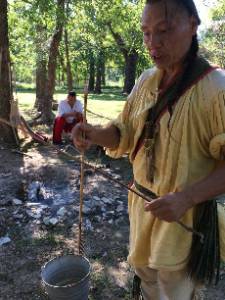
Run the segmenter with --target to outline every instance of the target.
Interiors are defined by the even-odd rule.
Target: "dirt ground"
[[[26,155],[18,153],[7,147],[0,147],[0,237],[10,237],[10,242],[0,247],[0,300],[25,300],[48,299],[41,283],[41,267],[51,259],[59,255],[72,254],[77,248],[78,211],[79,201],[79,170],[80,164],[50,148],[31,143],[25,144],[22,150]],[[90,300],[108,300],[131,299],[130,294],[132,278],[132,273],[126,261],[128,251],[129,229],[129,222],[127,212],[127,191],[115,183],[111,182],[88,167],[85,174],[85,201],[90,204],[91,199],[105,201],[107,210],[97,209],[90,209],[84,217],[84,228],[83,237],[85,253],[92,265],[91,278]],[[115,160],[108,158],[103,154],[99,157],[95,149],[88,154],[88,158],[96,165],[101,167],[107,173],[127,183],[131,177],[131,169],[126,158]],[[47,204],[39,214],[37,210],[32,214],[29,207],[28,188],[32,182],[41,182],[52,189],[58,190],[52,197],[47,196]],[[53,200],[61,195],[66,213],[56,225],[46,225],[43,220],[50,215],[50,207]],[[225,279],[222,278],[218,286],[207,289],[203,300],[225,300]],[[56,207],[51,208],[51,213],[60,209],[60,200]],[[67,149],[73,156],[78,157],[77,153],[72,149]],[[22,203],[18,204],[12,199],[19,199]]]

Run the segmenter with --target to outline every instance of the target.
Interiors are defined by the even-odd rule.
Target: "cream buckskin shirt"
[[[174,107],[169,131],[168,129],[169,113],[165,112],[159,122],[159,131],[155,147],[155,179],[153,184],[146,181],[146,158],[144,148],[140,149],[134,159],[132,158],[136,145],[144,127],[149,108],[153,106],[157,100],[157,90],[163,72],[155,68],[146,71],[140,77],[128,98],[123,111],[113,123],[120,131],[120,143],[117,149],[108,149],[107,151],[110,156],[117,158],[128,152],[133,168],[134,178],[140,184],[160,196],[173,192],[179,191],[209,175],[221,161],[225,159],[221,150],[225,143],[225,71],[216,68],[185,92]],[[147,266],[160,270],[179,270],[184,268],[187,262],[193,236],[176,223],[170,223],[159,220],[149,213],[144,211],[144,200],[136,195],[130,192],[128,197],[130,224],[130,252],[128,258],[129,263],[135,267]],[[225,261],[225,212],[222,206],[218,204],[220,231],[221,257]],[[193,227],[193,208],[186,212],[181,221],[189,226]]]

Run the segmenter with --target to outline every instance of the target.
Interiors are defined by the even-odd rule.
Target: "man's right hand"
[[[94,144],[94,142],[93,137],[96,130],[95,127],[88,124],[80,123],[79,123],[75,125],[72,131],[72,134],[73,142],[76,147],[79,151],[84,151],[90,148],[90,146]]]
[[[82,123],[78,123],[73,129],[72,133],[73,141],[74,145],[81,151],[84,151],[90,148],[91,145],[96,144],[107,148],[114,149],[119,146],[120,138],[120,133],[118,129],[113,125],[112,125],[105,127],[97,126],[93,126],[89,124]]]

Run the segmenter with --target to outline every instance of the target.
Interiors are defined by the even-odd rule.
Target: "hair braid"
[[[187,79],[188,74],[189,74],[193,64],[193,61],[197,56],[199,48],[199,44],[198,42],[197,35],[194,35],[192,39],[192,43],[188,53],[185,60],[185,68],[182,76],[180,79],[180,81],[174,97],[177,98],[180,94],[183,89]],[[168,130],[169,128],[169,127],[173,112],[173,104],[174,100],[172,97],[168,102],[168,111],[170,115],[170,117],[168,123]]]

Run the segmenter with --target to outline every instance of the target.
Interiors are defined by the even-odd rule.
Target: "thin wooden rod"
[[[80,181],[80,200],[79,219],[79,228],[78,241],[78,245],[79,255],[82,255],[83,250],[82,243],[82,231],[83,215],[83,211],[84,193],[84,176],[85,162],[85,158],[84,151],[82,151],[81,156],[81,162]],[[87,115],[87,107],[88,89],[88,80],[84,89],[84,110],[83,123],[87,123],[86,117]]]

